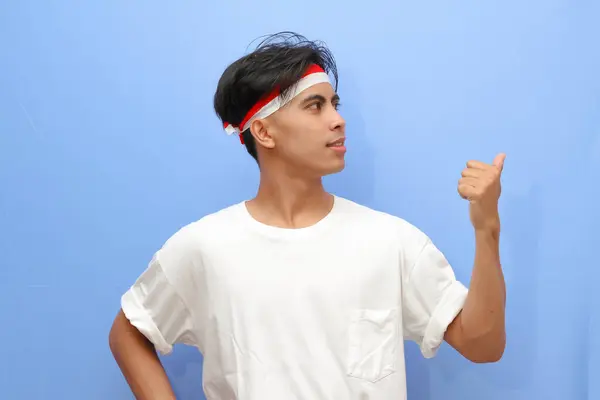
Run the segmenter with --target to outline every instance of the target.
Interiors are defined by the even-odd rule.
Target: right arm
[[[176,399],[169,380],[156,352],[154,345],[130,323],[121,309],[116,316],[109,335],[109,344],[113,355],[136,399],[141,400],[161,399],[167,400]]]
[[[172,241],[155,254],[147,268],[121,298],[121,309],[115,319],[109,335],[109,345],[115,359],[137,400],[172,399],[176,398],[166,373],[156,353],[166,355],[171,353],[175,343],[182,343],[194,346],[197,344],[191,313],[181,295],[182,291],[187,294],[194,287],[185,285],[192,281],[189,274],[189,253],[184,246],[177,245],[181,241]]]

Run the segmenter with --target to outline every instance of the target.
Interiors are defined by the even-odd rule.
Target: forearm
[[[176,398],[164,369],[152,344],[134,327],[130,323],[121,311],[116,319],[110,334],[110,347],[116,361],[136,398],[140,400],[152,400],[156,399],[165,400]]]
[[[503,351],[505,338],[505,309],[506,295],[504,279],[500,263],[499,248],[499,228],[493,228],[482,230],[475,230],[476,247],[474,264],[469,291],[468,295],[461,313],[461,328],[464,334],[478,347],[494,353]]]

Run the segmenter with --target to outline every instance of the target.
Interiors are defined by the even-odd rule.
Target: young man
[[[401,218],[379,212],[326,192],[321,177],[344,169],[345,121],[338,112],[337,75],[333,58],[327,49],[293,34],[282,34],[263,42],[257,50],[228,66],[219,82],[213,104],[228,133],[236,134],[260,166],[260,183],[256,197],[208,215],[176,232],[153,257],[146,270],[122,298],[122,306],[110,334],[110,347],[134,394],[140,399],[175,399],[172,389],[155,350],[167,355],[176,342],[197,347],[204,356],[203,388],[209,400],[277,400],[406,399],[404,339],[416,341],[425,357],[434,357],[443,339],[474,363],[499,361],[505,346],[505,287],[499,259],[499,229],[498,201],[504,155],[499,155],[491,165],[470,160],[458,184],[458,192],[470,202],[470,214],[475,233],[476,247],[470,290],[457,281],[449,263],[425,234]]]

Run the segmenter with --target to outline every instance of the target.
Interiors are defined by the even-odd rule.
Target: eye
[[[341,108],[341,103],[339,102],[335,103],[334,104],[334,108],[337,110],[339,110],[340,106]]]
[[[321,110],[322,106],[323,105],[319,102],[314,103],[311,104],[306,108],[314,111],[318,111]]]

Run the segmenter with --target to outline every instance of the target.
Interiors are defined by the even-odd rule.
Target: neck
[[[313,225],[323,218],[330,212],[333,205],[333,196],[325,191],[321,178],[309,178],[287,175],[283,173],[270,173],[265,169],[261,169],[260,182],[257,194],[255,198],[247,202],[247,207],[252,216],[259,221],[268,225],[287,228],[301,228]]]

